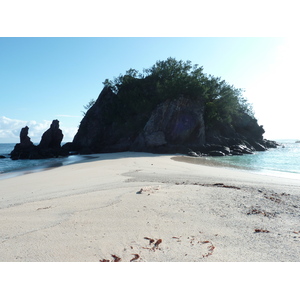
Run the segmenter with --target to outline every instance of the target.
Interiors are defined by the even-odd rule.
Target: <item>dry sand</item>
[[[259,175],[246,171],[207,165],[199,165],[176,161],[169,155],[154,155],[146,153],[125,152],[114,154],[102,154],[86,162],[0,180],[0,261],[5,262],[97,262],[101,261],[142,262],[223,262],[300,261],[300,192],[299,181],[295,180]]]

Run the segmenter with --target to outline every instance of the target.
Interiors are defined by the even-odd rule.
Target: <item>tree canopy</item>
[[[252,107],[243,96],[243,90],[236,88],[220,78],[210,75],[205,74],[202,67],[187,61],[177,60],[171,57],[163,61],[158,61],[150,68],[144,69],[142,73],[134,69],[130,69],[123,75],[121,74],[112,80],[107,79],[102,83],[106,86],[109,86],[119,99],[115,112],[121,116],[124,109],[126,109],[127,114],[136,116],[138,114],[142,121],[149,115],[156,105],[164,101],[175,99],[182,96],[191,98],[195,101],[200,101],[204,106],[206,126],[225,125],[230,125],[234,119],[246,113],[250,117],[254,118]]]

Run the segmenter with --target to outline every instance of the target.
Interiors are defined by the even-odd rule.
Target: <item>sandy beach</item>
[[[93,155],[88,161],[0,180],[0,262],[97,262],[101,261],[142,262],[293,262],[300,261],[300,189],[298,180],[261,175],[244,170],[237,170],[209,164],[204,158],[204,164],[192,164],[191,158],[169,155],[157,155],[146,153],[118,153]]]

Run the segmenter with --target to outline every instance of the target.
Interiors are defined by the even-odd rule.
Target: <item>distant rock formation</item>
[[[235,119],[230,126],[206,126],[204,117],[205,107],[201,102],[181,96],[175,99],[168,99],[155,107],[150,114],[145,114],[142,108],[138,114],[129,114],[125,109],[119,109],[116,105],[119,97],[108,87],[104,87],[96,102],[87,112],[82,120],[77,133],[74,138],[72,144],[68,144],[69,149],[75,150],[82,154],[108,152],[133,151],[140,151],[156,153],[177,153],[199,155],[237,155],[250,154],[256,151],[264,151],[272,147],[276,147],[278,143],[263,139],[264,128],[259,126],[255,118],[245,113],[241,114],[239,118]]]
[[[22,127],[20,134],[20,143],[22,146],[26,148],[27,147],[31,147],[33,144],[28,136],[29,127],[27,126],[23,128]]]
[[[59,127],[59,121],[57,120],[53,120],[51,125],[50,127],[42,136],[39,146],[42,149],[59,149],[61,146],[61,142],[63,138],[63,134],[61,129]]]
[[[29,127],[27,126],[25,126],[25,127],[21,129],[20,136],[20,143],[16,144],[12,152],[10,153],[11,159],[15,160],[20,159],[26,159],[30,158],[31,154],[36,152],[36,145],[35,147],[28,136]]]
[[[62,156],[68,156],[68,151],[64,150],[61,146],[61,142],[63,138],[63,134],[59,126],[59,121],[54,119],[50,127],[42,136],[40,144],[37,147],[33,144],[28,136],[29,127],[27,126],[21,129],[20,136],[20,143],[16,144],[12,152],[10,153],[11,159],[15,160],[20,159],[37,159],[50,158]]]

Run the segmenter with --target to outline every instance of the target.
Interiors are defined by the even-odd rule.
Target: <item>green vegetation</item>
[[[254,119],[252,107],[243,96],[243,90],[238,89],[217,77],[205,74],[202,67],[193,64],[189,61],[184,62],[173,58],[169,58],[164,61],[157,61],[156,64],[141,73],[134,69],[128,70],[125,75],[121,75],[113,80],[106,79],[103,83],[105,86],[109,86],[119,99],[113,104],[113,115],[107,116],[107,122],[121,122],[127,126],[132,127],[128,120],[135,119],[134,123],[142,126],[148,119],[153,109],[160,103],[180,97],[187,97],[204,105],[204,112],[205,122],[207,127],[222,126],[227,125],[231,126],[233,120],[240,117],[245,113]],[[86,107],[91,107],[89,103]]]
[[[92,99],[88,102],[89,103],[83,106],[85,110],[85,111],[82,112],[84,117],[85,115],[87,110],[89,109],[95,104],[96,100]]]

